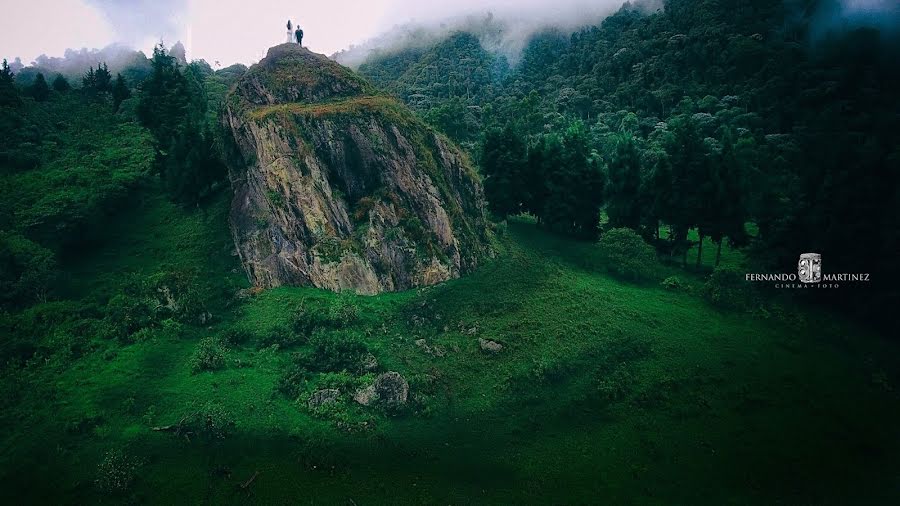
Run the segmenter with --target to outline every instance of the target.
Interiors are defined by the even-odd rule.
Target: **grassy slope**
[[[694,295],[622,283],[599,273],[588,245],[550,236],[525,223],[512,223],[503,254],[471,276],[429,289],[358,299],[362,317],[355,323],[384,369],[403,372],[416,398],[408,412],[395,416],[346,406],[348,420],[369,422],[371,429],[350,434],[273,391],[289,353],[247,344],[231,351],[226,369],[192,375],[188,363],[198,338],[237,323],[261,333],[287,320],[301,300],[315,304],[336,297],[313,289],[285,288],[266,291],[247,302],[224,303],[242,283],[225,224],[225,196],[204,211],[182,211],[157,196],[149,196],[110,228],[111,240],[100,253],[73,264],[69,295],[99,301],[114,292],[127,271],[148,274],[169,268],[194,268],[201,272],[218,321],[214,330],[188,327],[177,337],[166,334],[125,347],[111,342],[64,368],[34,366],[19,380],[30,384],[23,403],[2,418],[18,422],[0,438],[1,494],[20,497],[17,502],[123,502],[123,497],[102,498],[93,485],[98,463],[108,449],[121,448],[142,461],[130,500],[163,503],[420,503],[480,503],[815,504],[884,503],[898,490],[898,401],[889,384],[897,382],[896,347],[825,315],[811,311],[803,329],[714,310]],[[148,427],[168,424],[210,400],[222,404],[237,420],[236,432],[222,442],[186,441]],[[487,356],[478,348],[477,337],[493,338],[506,346],[499,356]],[[445,357],[430,356],[413,343],[421,337],[448,350]],[[249,498],[237,485],[259,470]]]

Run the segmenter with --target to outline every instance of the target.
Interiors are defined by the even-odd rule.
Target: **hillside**
[[[844,307],[878,322],[900,298],[895,281],[900,273],[894,263],[867,259],[892,256],[898,248],[900,181],[892,168],[900,159],[897,110],[900,105],[897,30],[886,27],[896,10],[878,17],[835,19],[836,2],[785,2],[781,0],[666,0],[664,8],[649,13],[630,3],[598,24],[568,34],[551,28],[533,33],[518,59],[519,63],[507,73],[495,73],[497,55],[486,50],[490,41],[478,40],[478,32],[453,34],[430,44],[376,51],[358,69],[406,102],[425,119],[460,142],[481,165],[488,199],[500,215],[527,211],[541,218],[580,220],[576,208],[612,210],[612,223],[635,229],[664,255],[702,256],[700,242],[744,247],[754,270],[781,272],[791,268],[802,251],[816,251],[830,259],[833,272],[870,272],[874,283],[863,293],[818,293],[802,295],[838,309]],[[605,178],[606,188],[578,199],[590,171],[563,166],[555,149],[573,129],[582,132],[583,144]],[[742,226],[750,221],[756,233],[749,237]],[[507,160],[498,166],[484,163],[491,158]]]
[[[589,245],[548,235],[529,223],[512,223],[500,257],[470,276],[429,289],[357,298],[306,288],[280,288],[249,296],[234,291],[243,285],[235,258],[222,255],[231,240],[223,219],[229,204],[220,198],[201,213],[181,211],[162,198],[149,196],[108,228],[113,241],[98,255],[69,264],[74,290],[71,300],[43,305],[5,323],[17,328],[55,314],[39,360],[5,379],[3,426],[15,428],[2,439],[3,496],[23,502],[96,502],[104,493],[93,485],[112,461],[132,480],[125,492],[114,492],[114,498],[153,503],[190,502],[242,503],[249,499],[239,486],[258,471],[250,501],[263,504],[304,496],[326,503],[470,502],[579,503],[586,497],[603,497],[612,502],[670,502],[698,504],[796,502],[883,504],[893,492],[897,420],[895,346],[812,308],[794,324],[713,309],[694,294],[617,281],[602,273]],[[153,320],[131,341],[87,339],[77,355],[60,346],[91,321],[75,308],[119,291],[123,272],[142,277],[163,270],[196,268],[198,257],[222,260],[203,266],[204,300],[212,301],[213,327]],[[344,393],[334,405],[309,408],[310,393],[326,388],[352,389],[372,375],[333,371],[297,373],[298,356],[316,352],[317,341],[291,338],[301,308],[340,312],[346,319],[326,335],[350,335],[376,357],[379,369],[398,371],[409,381],[409,404],[399,409],[361,407]],[[202,339],[221,338],[223,361],[213,369],[194,372]],[[191,437],[150,429],[186,421]],[[497,355],[480,349],[479,339],[496,341],[504,347]],[[210,416],[211,426],[189,421],[195,412]]]
[[[896,503],[900,480],[900,347],[892,319],[897,298],[899,89],[893,38],[871,27],[816,32],[816,9],[834,2],[762,0],[667,0],[658,12],[625,7],[601,23],[570,34],[553,28],[532,33],[519,58],[507,59],[482,37],[496,27],[488,17],[482,31],[424,34],[417,46],[375,52],[356,72],[293,43],[277,45],[256,65],[214,67],[159,44],[149,58],[129,50],[120,62],[84,67],[85,60],[119,51],[81,51],[36,67],[0,66],[0,498],[2,504],[440,504],[883,505]],[[751,282],[753,273],[811,277],[820,273],[865,272],[871,281]],[[810,270],[797,256],[822,254]]]

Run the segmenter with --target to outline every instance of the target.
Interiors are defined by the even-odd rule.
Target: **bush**
[[[688,288],[686,284],[677,276],[670,276],[665,278],[661,284],[665,289],[675,291],[679,291],[684,290]]]
[[[327,302],[324,307],[316,308],[307,301],[303,301],[295,310],[291,318],[290,329],[303,343],[317,330],[326,329],[340,329],[358,320],[360,311],[356,300],[356,296],[350,292],[343,292],[336,297]]]
[[[745,281],[744,274],[733,268],[720,266],[715,269],[708,279],[704,286],[704,297],[713,305],[720,308],[744,310],[752,308],[754,297],[750,284]]]
[[[623,363],[611,373],[602,377],[597,380],[597,390],[601,399],[608,402],[616,402],[625,399],[631,391],[634,379],[630,371]]]
[[[355,334],[348,332],[334,332],[328,333],[316,332],[310,340],[312,347],[312,353],[308,355],[306,364],[309,369],[325,372],[331,371],[354,370],[360,365],[363,356],[369,351],[362,340]]]
[[[183,322],[197,323],[206,312],[205,306],[198,288],[198,278],[194,273],[187,271],[160,272],[146,279],[142,291],[151,301],[156,315],[161,318],[174,317]]]
[[[205,370],[215,370],[223,367],[226,359],[227,349],[221,339],[214,337],[207,337],[200,340],[191,360],[192,371],[197,372]]]
[[[307,338],[312,334],[315,329],[330,326],[330,318],[326,311],[316,310],[304,301],[295,309],[291,319],[291,330],[296,333]]]
[[[276,384],[276,390],[291,399],[297,399],[304,390],[309,377],[309,373],[305,367],[308,361],[306,356],[299,354],[295,354],[293,358],[292,362],[279,378]]]
[[[148,302],[145,298],[122,293],[112,298],[109,302],[107,308],[107,320],[116,337],[125,341],[132,341],[132,336],[140,330],[151,325],[153,321],[153,311]]]
[[[22,305],[35,301],[43,301],[47,298],[57,273],[55,259],[52,252],[38,244],[18,234],[0,233],[0,305]]]
[[[359,316],[359,308],[356,302],[356,296],[350,292],[342,292],[339,296],[330,303],[328,316],[331,324],[334,328],[340,328],[356,321]]]
[[[140,464],[137,460],[129,456],[123,450],[111,450],[106,453],[103,460],[98,467],[98,475],[95,482],[99,489],[105,493],[110,494],[121,493],[127,491],[133,482],[138,468]]]
[[[221,342],[228,346],[233,346],[243,344],[252,339],[254,335],[250,330],[240,327],[231,327],[221,333]]]
[[[616,228],[605,232],[598,241],[598,254],[606,269],[613,274],[629,280],[645,280],[651,278],[656,274],[658,262],[655,251],[640,235],[628,228]]]
[[[284,325],[279,325],[274,327],[259,340],[259,348],[267,348],[277,344],[281,348],[285,348],[304,343],[307,340],[305,335],[296,332]]]
[[[200,433],[207,438],[213,440],[224,440],[234,429],[236,423],[230,412],[225,409],[221,404],[213,402],[208,402],[197,412],[197,428]]]

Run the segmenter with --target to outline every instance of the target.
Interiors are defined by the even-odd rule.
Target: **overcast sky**
[[[317,52],[328,54],[363,42],[396,25],[412,21],[434,21],[455,15],[492,11],[499,14],[508,13],[552,21],[558,18],[576,19],[598,10],[600,6],[606,11],[621,4],[622,0],[331,0],[324,1],[249,0],[3,0],[0,16],[3,20],[0,36],[0,56],[8,58],[19,56],[26,65],[39,55],[61,56],[66,48],[99,48],[116,41],[147,52],[162,38],[168,47],[178,39],[185,44],[190,59],[202,58],[212,63],[218,60],[223,66],[236,62],[251,63],[261,58],[269,47],[285,40],[285,24],[288,18],[300,23],[305,33],[305,45]]]
[[[26,65],[39,55],[61,56],[66,48],[98,48],[117,42],[149,52],[161,38],[169,46],[179,39],[186,45],[189,59],[205,59],[212,64],[251,63],[259,60],[270,46],[286,41],[285,24],[288,18],[299,23],[305,32],[305,45],[317,52],[331,54],[352,44],[359,44],[397,25],[412,21],[431,22],[458,15],[492,11],[499,16],[516,17],[531,24],[539,23],[574,26],[598,21],[598,16],[610,13],[622,4],[621,0],[231,0],[2,0],[0,7],[0,56],[11,59],[19,55]],[[898,0],[839,0],[842,10],[884,11],[897,10]],[[663,0],[637,0],[657,5]]]

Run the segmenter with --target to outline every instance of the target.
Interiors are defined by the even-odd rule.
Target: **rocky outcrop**
[[[407,108],[391,98],[377,93],[368,83],[348,69],[293,43],[274,47],[238,81],[227,98],[223,116],[227,141],[234,140],[228,162],[234,193],[230,222],[239,256],[252,283],[257,286],[310,285],[337,291],[349,289],[365,295],[439,283],[472,270],[489,251],[483,192],[477,176],[465,155],[451,142],[422,123]]]
[[[316,409],[322,406],[338,402],[340,395],[340,390],[336,389],[323,389],[321,390],[317,390],[312,393],[309,398],[307,404],[310,409]]]
[[[503,347],[500,343],[492,340],[488,340],[481,338],[478,339],[480,348],[484,351],[490,353],[498,353],[502,351]]]
[[[391,407],[396,407],[405,404],[407,401],[409,390],[409,386],[407,380],[397,372],[391,371],[378,376],[372,384],[366,387],[361,389],[354,394],[353,399],[358,403],[365,406],[376,404]]]

